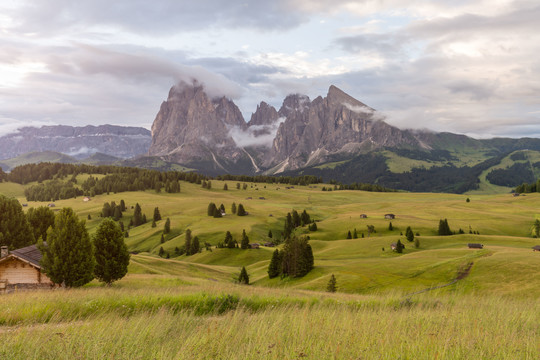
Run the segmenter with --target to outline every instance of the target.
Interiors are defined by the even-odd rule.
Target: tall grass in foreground
[[[418,295],[408,300],[399,294],[359,296],[355,295],[329,294],[235,286],[225,289],[221,286],[204,285],[170,289],[155,289],[152,294],[139,289],[88,289],[3,296],[0,320],[4,325],[0,327],[0,359],[15,359],[292,359],[296,358],[317,359],[538,359],[540,355],[540,302],[507,298],[461,295],[444,292]]]

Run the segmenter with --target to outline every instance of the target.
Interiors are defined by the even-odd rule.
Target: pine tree
[[[8,198],[4,195],[0,195],[0,234],[4,234],[0,241],[0,245],[8,246],[10,250],[16,249],[31,245],[36,242],[33,232],[23,211],[22,206],[15,198]]]
[[[241,249],[248,249],[250,247],[249,244],[249,239],[244,228],[242,235],[241,245]]]
[[[133,217],[132,219],[133,225],[135,227],[140,225],[144,223],[143,222],[142,211],[140,206],[137,202],[136,204]]]
[[[452,233],[449,227],[447,219],[442,220],[442,218],[439,223],[439,225],[438,234],[442,236],[452,235]]]
[[[166,234],[170,233],[171,227],[170,229],[171,224],[170,222],[170,218],[167,218],[166,223],[165,221],[163,233]]]
[[[223,189],[223,190],[227,191],[228,190],[228,186],[225,182]]]
[[[314,260],[311,246],[309,244],[307,239],[305,238],[292,237],[286,241],[281,254],[282,273],[291,277],[301,277],[307,274],[313,267]]]
[[[393,227],[392,222],[389,222],[388,230],[391,231],[393,231]]]
[[[191,255],[191,245],[192,239],[191,230],[189,229],[187,229],[185,233],[185,244],[184,246],[186,251],[186,255]]]
[[[396,244],[396,252],[398,253],[402,253],[404,248],[404,247],[400,240],[398,240]]]
[[[44,241],[48,240],[47,239],[47,232],[48,228],[54,226],[55,215],[53,211],[49,208],[44,206],[40,206],[42,207],[28,209],[26,216],[29,224],[34,236],[35,241],[40,238]]]
[[[116,222],[117,221],[121,218],[122,218],[122,213],[119,206],[115,206],[113,214],[113,218]]]
[[[280,254],[278,249],[276,249],[273,253],[270,264],[269,263],[268,272],[269,278],[272,278],[276,277],[280,274],[281,262]]]
[[[162,243],[162,245],[165,241],[164,234],[163,233],[161,234],[160,243]]]
[[[153,217],[154,222],[160,221],[162,219],[158,207],[155,207]]]
[[[352,239],[352,235],[350,230],[349,230],[347,235],[347,239]]]
[[[164,249],[162,248],[164,247],[160,247],[158,254],[160,257],[163,257],[165,253]]]
[[[406,238],[409,242],[413,242],[414,240],[414,234],[410,226],[408,226],[405,233]]]
[[[231,212],[232,214],[236,214],[237,210],[236,204],[233,202],[231,208]]]
[[[215,215],[216,207],[215,203],[211,202],[212,203],[209,203],[207,210],[207,215],[209,216],[213,216]]]
[[[353,239],[357,239],[358,237],[357,233],[357,229],[355,228],[354,227],[353,235]]]
[[[328,292],[332,292],[333,293],[337,291],[337,285],[336,287],[337,282],[335,277],[334,274],[332,274],[327,285],[326,291]]]
[[[42,245],[41,249],[43,256],[41,263],[43,272],[56,284],[63,284],[67,287],[79,287],[91,281],[94,277],[94,271],[95,261],[91,242],[85,224],[84,220],[80,220],[72,208],[64,208],[56,215],[54,227],[49,230],[47,236],[47,245]]]
[[[272,232],[270,229],[268,233],[268,238],[272,238],[273,236]]]
[[[105,219],[99,226],[93,238],[94,244],[94,255],[96,262],[94,273],[95,277],[100,281],[109,285],[113,282],[122,278],[127,274],[130,256],[124,241],[124,237],[120,228],[115,222],[109,219]]]
[[[238,281],[242,284],[244,284],[249,285],[249,277],[247,272],[245,268],[246,267],[242,267],[241,271],[239,275]]]
[[[247,215],[243,205],[241,204],[238,205],[237,214],[239,216],[243,216]]]
[[[195,236],[192,241],[191,249],[190,254],[191,252],[191,255],[198,253],[199,253],[200,249],[200,245],[199,240],[197,236]]]
[[[147,221],[147,219],[145,214],[143,214],[142,217],[142,224],[145,224]]]
[[[532,227],[532,232],[534,237],[539,238],[540,236],[540,220],[538,219],[536,219]],[[540,188],[539,191],[540,193]]]
[[[227,231],[225,237],[224,241],[224,245],[227,247],[229,247],[229,243],[233,243],[232,233],[231,235],[230,231]],[[234,246],[235,245],[231,246],[234,247]]]
[[[215,206],[214,211],[213,217],[216,218],[221,218],[222,216],[222,214],[220,210],[216,207]]]
[[[221,212],[225,213],[226,211],[225,212],[225,207],[222,203],[219,208],[220,212]]]
[[[110,217],[114,214],[112,214],[112,210],[110,204],[107,202],[105,202],[102,208],[101,216],[105,218],[106,217]]]
[[[124,201],[123,198],[120,202],[120,210],[123,212],[127,211],[126,210],[126,206]]]
[[[154,220],[153,219],[151,226],[153,228],[157,227],[156,221]]]

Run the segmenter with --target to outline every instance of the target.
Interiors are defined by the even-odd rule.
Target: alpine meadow
[[[468,195],[342,190],[327,184],[297,185],[202,178],[197,181],[178,181],[179,192],[170,193],[163,188],[96,195],[89,199],[82,196],[56,201],[54,209],[72,208],[93,239],[103,221],[123,223],[126,246],[131,253],[127,275],[109,285],[94,280],[83,287],[26,292],[16,291],[2,296],[0,353],[3,358],[22,359],[34,358],[197,359],[282,359],[286,358],[339,359],[375,358],[402,359],[536,359],[540,354],[538,339],[540,320],[540,254],[531,248],[539,244],[534,235],[534,222],[538,216],[539,193],[479,195]],[[272,254],[285,252],[288,216],[292,222],[291,238],[306,239],[312,250],[314,268],[301,276],[283,274],[269,278]],[[23,192],[38,183],[21,184],[2,182],[0,192],[19,201],[26,211],[47,206],[51,202],[27,201]],[[82,173],[71,177],[77,189],[91,177],[100,179],[103,175]],[[103,211],[113,204],[126,207],[117,219]],[[186,251],[187,231],[199,243],[197,251]],[[209,216],[209,203],[224,207],[219,216]],[[446,221],[452,235],[439,235],[441,222]],[[247,271],[249,286],[238,280],[243,267]],[[299,219],[309,217],[308,223],[294,224],[295,212]],[[400,254],[391,247],[398,242],[405,246]],[[481,249],[468,248],[472,242],[484,245]],[[237,214],[240,204],[245,210],[244,217]],[[239,246],[246,237],[250,246]],[[137,225],[137,217],[147,221]]]

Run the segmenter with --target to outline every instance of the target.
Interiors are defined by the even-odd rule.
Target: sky
[[[0,135],[14,131],[17,127],[61,124],[78,126],[108,124],[150,127],[171,86],[180,81],[199,80],[211,96],[226,96],[234,100],[248,121],[260,100],[279,108],[285,96],[292,93],[306,94],[312,99],[326,94],[330,85],[334,85],[376,110],[388,123],[403,129],[422,129],[460,133],[478,138],[501,137],[540,137],[540,7],[539,1],[487,0],[278,0],[266,1],[244,0],[233,1],[209,0],[76,0],[0,0]]]

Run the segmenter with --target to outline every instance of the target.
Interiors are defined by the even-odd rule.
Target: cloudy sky
[[[288,93],[303,93],[313,98],[325,94],[331,83],[380,112],[388,122],[402,128],[415,128],[462,133],[477,137],[506,136],[540,136],[540,5],[539,1],[485,0],[271,0],[196,0],[38,0],[0,0],[0,134],[22,125],[60,124],[81,125],[106,123],[150,127],[162,101],[166,100],[169,88],[178,81],[196,78],[214,95],[225,95],[235,100],[247,119],[262,99],[278,108]]]

